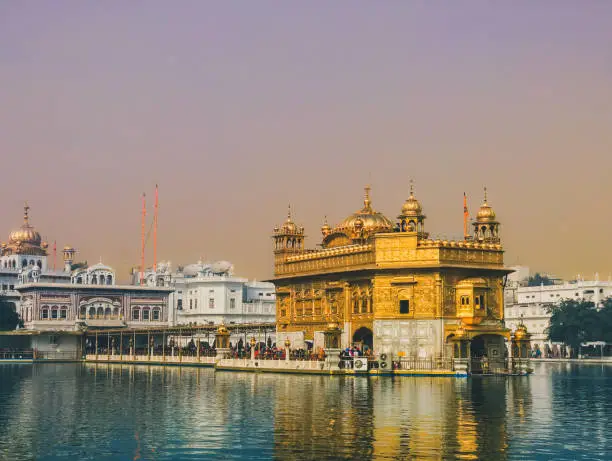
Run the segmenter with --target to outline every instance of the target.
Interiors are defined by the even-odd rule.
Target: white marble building
[[[146,270],[144,276],[144,284],[148,286],[170,287],[175,290],[171,297],[172,312],[169,320],[172,325],[205,324],[226,324],[274,322],[276,313],[275,302],[275,287],[273,283],[252,281],[233,275],[233,266],[227,260],[218,262],[189,264],[172,272],[171,263],[165,262],[158,264],[155,271],[151,268]],[[138,284],[140,280],[140,272],[133,271],[133,283]]]
[[[612,281],[593,280],[589,281],[580,279],[575,281],[559,283],[553,285],[525,286],[526,282],[511,285],[506,287],[505,298],[505,320],[506,326],[514,331],[518,325],[522,321],[532,335],[531,340],[533,346],[552,345],[547,336],[547,330],[551,316],[550,309],[564,299],[585,300],[593,302],[597,307],[601,307],[602,301],[606,298],[612,296]]]
[[[24,323],[24,329],[43,331],[74,331],[90,327],[137,328],[167,326],[170,314],[169,299],[172,288],[125,285],[115,285],[116,276],[113,269],[100,263],[89,267],[75,270],[72,274],[71,283],[59,283],[31,282],[17,285],[16,289],[20,296],[18,311]]]

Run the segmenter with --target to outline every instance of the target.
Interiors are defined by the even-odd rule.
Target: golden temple
[[[274,282],[277,288],[277,321],[279,337],[291,338],[293,342],[312,341],[315,347],[323,346],[322,334],[330,323],[340,325],[343,331],[342,347],[359,343],[371,347],[377,352],[402,357],[425,358],[462,356],[458,339],[467,342],[464,358],[486,356],[492,360],[503,360],[506,349],[503,342],[510,339],[510,332],[503,325],[503,293],[504,277],[511,271],[505,268],[496,215],[486,196],[473,223],[473,235],[458,241],[432,239],[426,231],[423,208],[412,187],[395,223],[375,210],[370,197],[370,187],[366,187],[363,207],[332,228],[326,221],[321,228],[322,238],[320,248],[306,249],[304,243],[305,235],[304,228],[295,224],[290,211],[283,225],[274,228]]]

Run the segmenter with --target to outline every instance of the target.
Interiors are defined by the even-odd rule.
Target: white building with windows
[[[145,286],[170,287],[174,289],[170,301],[172,308],[169,321],[171,325],[210,324],[266,323],[275,321],[276,315],[275,300],[275,287],[273,283],[252,281],[233,275],[233,266],[227,260],[210,263],[200,262],[181,267],[173,273],[170,262],[159,263],[154,271],[152,267],[144,272],[143,282]],[[140,272],[133,271],[133,284],[139,284]]]
[[[526,325],[528,332],[532,334],[531,341],[533,347],[540,346],[541,350],[544,345],[551,346],[547,333],[551,314],[550,309],[564,299],[585,300],[593,302],[597,307],[601,307],[604,299],[612,296],[612,281],[601,281],[597,280],[588,281],[580,279],[578,280],[550,285],[531,286],[525,286],[526,281],[521,285],[514,284],[506,287],[505,298],[505,320],[506,326],[514,331],[521,321]]]

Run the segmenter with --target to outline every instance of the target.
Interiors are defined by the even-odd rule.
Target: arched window
[[[99,283],[100,285],[104,285],[105,281],[105,276],[101,274],[99,277]]]
[[[353,313],[358,313],[359,311],[359,301],[358,299],[354,299],[353,306]]]
[[[119,308],[117,307],[116,306],[113,310],[113,317],[115,318],[119,318]]]
[[[367,299],[364,295],[361,299],[361,313],[367,313]]]
[[[108,285],[112,285],[113,281],[112,282],[112,277],[109,273],[109,275],[107,275],[106,280],[106,284]]]
[[[135,320],[139,320],[140,318],[140,309],[138,308],[133,308],[132,315],[132,319]]]
[[[23,268],[27,267],[28,263],[26,259],[23,259],[22,262],[22,266]]]
[[[42,261],[40,260],[39,259],[36,263],[37,266],[42,269]]]
[[[66,308],[62,308],[60,311],[60,319],[67,319],[67,310]]]
[[[82,284],[83,282],[83,280],[81,276],[79,276],[78,278],[77,276],[76,283],[78,284]]]
[[[145,321],[149,321],[150,319],[150,312],[149,308],[143,308],[142,315],[142,320]]]
[[[80,309],[79,319],[86,319],[86,307],[84,306],[83,305]]]
[[[48,306],[43,306],[42,310],[41,311],[41,319],[48,319],[49,317],[49,311]]]
[[[104,312],[102,307],[101,306],[97,308],[97,318],[103,318],[103,316]]]
[[[91,306],[89,309],[89,319],[94,319],[96,314],[96,310],[95,307]]]
[[[51,319],[58,319],[58,308],[57,306],[53,306],[51,310]]]
[[[110,307],[107,307],[105,310],[104,318],[106,319],[110,319],[112,310],[111,309]]]
[[[91,276],[91,284],[97,284],[97,277],[95,274]]]
[[[153,312],[153,320],[155,321],[159,321],[160,319],[160,310],[158,309],[154,309]]]

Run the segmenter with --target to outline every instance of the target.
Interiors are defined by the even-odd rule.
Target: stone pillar
[[[225,357],[230,351],[229,342],[230,338],[230,334],[224,324],[221,324],[217,330],[215,335],[216,355],[216,359],[219,360]]]
[[[470,369],[470,359],[469,361],[470,353],[470,341],[462,325],[460,325],[455,331],[453,340],[458,348],[453,347],[453,349],[458,351],[458,355],[453,357],[453,367],[456,372],[461,373],[469,373]]]
[[[324,332],[325,360],[326,369],[339,369],[338,365],[340,360],[341,344],[341,339],[342,331],[337,323],[330,323]]]

